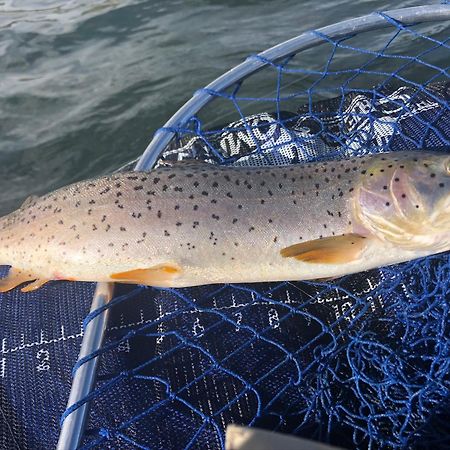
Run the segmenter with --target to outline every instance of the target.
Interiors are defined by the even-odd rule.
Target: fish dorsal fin
[[[339,236],[334,236],[295,244],[285,248],[280,251],[282,257],[289,258],[294,258],[298,260],[310,263],[333,264],[340,264],[347,263],[358,260],[367,243],[367,238],[357,234],[346,234]]]
[[[24,209],[31,205],[31,204],[35,203],[39,196],[35,195],[30,195],[25,199],[20,208],[20,209]]]
[[[214,167],[215,164],[210,163],[204,160],[200,160],[191,158],[185,158],[187,159],[171,161],[173,160],[162,160],[158,163],[159,167],[183,168],[198,168],[198,169]]]

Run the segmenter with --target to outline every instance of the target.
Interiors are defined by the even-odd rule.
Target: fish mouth
[[[435,229],[439,232],[446,233],[450,233],[450,193],[438,202],[431,216],[430,221]]]

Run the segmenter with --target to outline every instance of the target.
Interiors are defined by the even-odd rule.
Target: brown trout
[[[31,291],[52,280],[107,281],[169,287],[180,287],[216,283],[253,282],[331,278],[405,261],[450,249],[450,155],[430,152],[398,152],[366,156],[352,159],[275,167],[221,167],[200,163],[179,163],[149,172],[127,172],[76,183],[39,198],[29,198],[21,208],[0,220],[0,264],[12,266],[8,276],[0,282],[0,291],[6,291],[26,282],[30,282],[22,291]]]

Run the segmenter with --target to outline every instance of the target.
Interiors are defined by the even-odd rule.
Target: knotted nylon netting
[[[95,390],[64,412],[61,421],[82,405],[90,401],[90,413],[82,448],[161,449],[213,449],[223,447],[225,426],[236,423],[289,433],[349,448],[442,448],[450,445],[449,416],[450,399],[449,348],[450,253],[445,253],[399,265],[382,268],[329,281],[268,283],[237,285],[215,285],[178,289],[118,285],[115,298],[109,305],[110,319],[103,348],[74,365],[74,373],[90,358],[101,357]],[[432,149],[450,153],[450,120],[449,39],[445,21],[407,26],[380,12],[389,27],[338,39],[318,34],[324,44],[274,62],[268,60],[264,69],[220,92],[207,90],[213,100],[187,122],[162,132],[175,132],[175,137],[157,162],[199,158],[212,164],[239,165],[298,164],[305,162],[387,151]],[[53,283],[26,299],[27,304],[48,296],[77,298],[85,288],[92,294],[92,285]],[[11,309],[18,294],[3,297]],[[100,313],[101,309],[85,318],[85,325]]]

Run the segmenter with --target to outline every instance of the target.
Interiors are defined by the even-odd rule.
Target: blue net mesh
[[[350,448],[439,448],[450,447],[449,412],[450,403],[449,348],[450,254],[446,253],[398,265],[382,268],[326,282],[292,282],[237,285],[215,285],[181,289],[117,286],[115,299],[108,305],[111,316],[103,348],[75,365],[74,372],[88,359],[101,355],[97,384],[90,395],[64,412],[61,421],[87,401],[92,405],[82,448],[166,449],[223,447],[225,426],[235,423],[281,431]],[[175,132],[175,137],[157,162],[194,158],[217,164],[248,165],[291,164],[377,152],[430,148],[450,153],[450,97],[448,32],[442,22],[408,27],[383,14],[389,28],[337,40],[321,34],[322,45],[275,62],[268,61],[265,69],[221,92],[207,91],[214,100],[186,123],[166,131]],[[28,425],[19,422],[40,417],[19,405],[11,386],[1,396],[11,406],[3,410],[5,433],[7,444],[14,440],[32,447],[55,442],[55,435],[33,436]],[[91,301],[92,285],[59,283],[46,286],[32,296],[43,312],[48,304],[79,305],[69,316],[78,319]],[[56,397],[67,390],[68,367],[77,356],[69,352],[56,363],[64,386],[56,393],[35,394],[35,400],[49,415],[52,426],[65,403]],[[1,308],[26,308],[32,301],[16,293],[2,295]],[[3,347],[3,375],[15,373],[25,363],[6,359],[11,347]],[[51,354],[44,353],[35,363],[54,365]],[[78,345],[80,334],[73,330],[72,345]],[[58,408],[47,406],[51,400],[62,406]],[[86,325],[98,312],[86,316]],[[9,313],[12,329],[16,319]],[[29,322],[35,325],[41,314]]]

